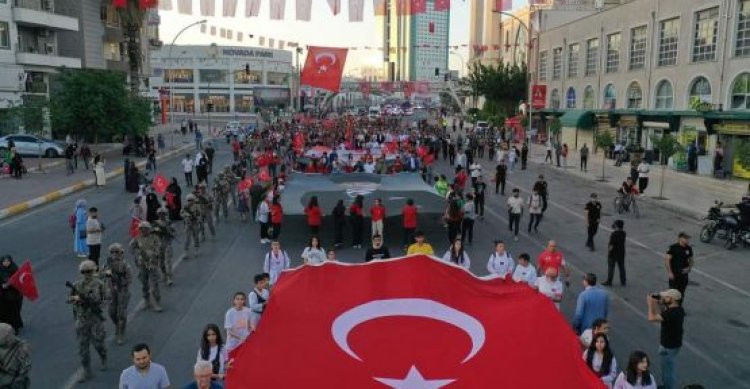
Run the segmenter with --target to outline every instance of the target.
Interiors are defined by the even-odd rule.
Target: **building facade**
[[[561,117],[562,140],[571,147],[580,148],[584,142],[592,145],[595,131],[613,131],[618,141],[633,149],[644,149],[648,158],[659,159],[659,152],[652,142],[667,132],[676,135],[684,147],[695,149],[699,155],[698,173],[713,174],[712,158],[718,142],[722,142],[726,162],[719,169],[744,176],[749,173],[735,164],[733,153],[738,140],[747,140],[750,135],[750,0],[658,0],[635,0],[629,3],[541,32],[537,68],[538,83],[547,86],[545,115]],[[675,168],[685,168],[681,156],[676,156],[673,161]]]
[[[249,114],[261,107],[286,107],[290,105],[293,71],[291,51],[254,47],[232,46],[175,46],[164,46],[161,50],[152,52],[151,63],[153,71],[149,80],[151,97],[156,100],[171,95],[172,100],[171,106],[175,116],[181,117],[208,112],[214,112],[231,115]]]

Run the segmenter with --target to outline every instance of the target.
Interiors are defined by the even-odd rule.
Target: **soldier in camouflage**
[[[237,202],[237,185],[239,181],[239,178],[231,166],[227,165],[224,169],[224,176],[227,181],[229,185],[229,193],[232,200],[232,204],[236,207],[238,203]],[[236,164],[232,166],[238,166]]]
[[[180,214],[185,223],[185,240],[184,249],[187,255],[191,241],[193,241],[196,252],[199,247],[199,225],[201,218],[201,212],[200,207],[197,203],[195,194],[188,194],[186,197],[186,206],[183,207]]]
[[[159,253],[161,249],[161,242],[158,236],[152,233],[152,227],[150,223],[142,221],[139,225],[139,235],[131,241],[131,251],[135,256],[135,263],[139,271],[139,278],[141,282],[143,298],[147,301],[147,307],[157,312],[161,312],[162,308],[159,303],[160,299],[159,276]]]
[[[220,210],[223,211],[224,219],[228,219],[228,207],[227,203],[229,199],[230,184],[229,183],[224,172],[218,172],[216,181],[214,179],[213,192],[215,202],[214,209],[214,216],[217,222],[219,220]]]
[[[164,277],[164,280],[168,286],[173,286],[172,271],[172,266],[173,252],[172,243],[175,237],[175,231],[168,217],[168,210],[165,208],[161,208],[157,210],[158,219],[154,222],[153,231],[160,239],[161,243],[161,248],[159,254],[159,266]]]
[[[201,208],[201,217],[199,225],[200,234],[203,241],[205,241],[205,224],[208,224],[212,237],[215,237],[215,231],[213,215],[214,198],[207,192],[205,183],[201,183],[196,186],[196,194],[197,202]]]
[[[118,243],[114,243],[109,246],[109,255],[103,269],[103,274],[106,278],[108,284],[110,300],[109,307],[109,316],[114,324],[116,329],[116,343],[121,346],[124,342],[124,335],[126,327],[127,317],[127,309],[130,298],[129,287],[132,281],[132,271],[130,266],[126,261],[124,257],[124,249],[122,245]]]
[[[14,329],[11,325],[4,323],[0,323],[0,388],[7,389],[26,389],[30,388],[31,357],[26,343],[14,335]]]
[[[68,297],[68,303],[73,304],[73,309],[79,346],[79,354],[84,373],[79,378],[80,383],[92,378],[90,351],[91,343],[101,358],[101,370],[105,370],[107,366],[107,351],[104,344],[106,335],[104,325],[104,318],[102,314],[102,307],[108,298],[105,284],[94,274],[97,264],[89,259],[80,263],[79,270],[83,277],[72,285],[71,291]]]

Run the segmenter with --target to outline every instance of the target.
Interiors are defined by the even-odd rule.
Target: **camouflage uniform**
[[[224,171],[224,176],[227,181],[229,185],[229,193],[232,199],[232,203],[236,208],[237,204],[237,186],[239,179],[233,170],[231,166],[225,166]]]
[[[107,278],[110,299],[109,310],[109,315],[116,328],[116,338],[117,344],[121,345],[124,343],[123,339],[127,321],[127,309],[130,298],[129,287],[132,281],[132,271],[130,265],[124,260],[124,249],[119,243],[115,243],[109,246],[109,256],[103,268],[103,273]]]
[[[201,218],[201,210],[196,201],[196,196],[192,194],[188,194],[186,197],[187,204],[181,210],[180,214],[185,223],[185,240],[184,249],[187,254],[191,240],[193,240],[195,249],[199,249],[199,225]]]
[[[139,270],[139,278],[141,282],[143,298],[147,301],[149,307],[158,312],[163,311],[159,303],[160,299],[159,276],[159,254],[161,247],[161,243],[159,237],[152,232],[151,224],[147,222],[141,222],[139,226],[140,235],[131,242],[131,250],[134,254],[136,258],[135,263]]]
[[[214,217],[218,222],[219,218],[220,210],[223,211],[224,218],[227,219],[228,217],[228,207],[227,203],[229,198],[230,185],[224,173],[220,172],[217,176],[217,180],[214,180],[213,189],[215,203],[214,208]]]
[[[199,225],[199,229],[202,240],[205,240],[205,224],[208,224],[212,236],[215,237],[215,230],[213,216],[214,199],[210,194],[206,192],[205,184],[199,185],[200,190],[196,193],[197,201],[201,208],[201,217]]]
[[[31,358],[27,344],[23,341],[15,336],[13,327],[5,323],[0,323],[0,388],[7,389],[26,389],[30,388],[30,382]]]
[[[173,284],[172,275],[172,265],[173,253],[172,242],[175,237],[175,232],[168,217],[168,211],[164,208],[160,208],[157,212],[159,218],[155,221],[153,226],[154,228],[153,232],[160,238],[161,244],[159,254],[159,266],[164,277],[167,285],[170,286]]]
[[[87,380],[91,377],[91,368],[90,347],[91,343],[101,358],[102,370],[106,369],[107,361],[107,351],[104,343],[106,335],[104,324],[104,318],[102,314],[102,305],[108,300],[106,287],[103,281],[93,275],[97,265],[92,261],[88,260],[81,263],[79,269],[84,277],[73,284],[76,292],[70,291],[68,302],[73,304],[73,309],[79,346],[79,355],[84,372],[80,378],[81,382]]]

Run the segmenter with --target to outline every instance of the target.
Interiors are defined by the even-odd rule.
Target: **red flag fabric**
[[[8,279],[8,284],[13,286],[15,288],[24,296],[34,302],[39,296],[30,262],[27,259],[18,270]]]
[[[145,10],[145,9],[154,8],[158,6],[158,0],[139,0],[139,5],[140,9]]]
[[[348,52],[347,48],[335,48],[327,47],[309,46],[305,64],[301,76],[301,84],[328,90],[334,92],[338,92],[340,88],[341,79]]]
[[[428,27],[429,33],[431,33],[431,34],[435,32],[435,26],[434,22],[430,21]]]
[[[437,11],[444,11],[450,9],[450,0],[435,0],[434,6],[434,10]]]
[[[403,91],[404,95],[407,99],[410,98],[414,91],[414,82],[404,82],[403,85]]]
[[[358,264],[329,262],[316,266],[305,266],[282,272],[255,332],[231,354],[234,361],[227,375],[226,386],[232,388],[266,387],[275,388],[446,388],[465,389],[488,388],[604,388],[602,381],[590,371],[583,361],[578,340],[567,322],[550,300],[525,284],[503,279],[481,279],[455,265],[425,255],[416,255],[404,258]],[[310,307],[310,296],[327,303]]]
[[[127,5],[127,0],[112,0],[112,3],[115,8],[125,8]]]
[[[156,175],[153,180],[152,182],[152,186],[157,193],[163,193],[167,190],[166,189],[169,184],[166,178],[162,175]]]
[[[270,174],[267,166],[261,168],[259,174],[258,173],[258,178],[260,181],[267,182],[271,181],[272,178]]]
[[[239,191],[244,191],[250,188],[254,183],[254,181],[250,178],[248,177],[238,183],[238,187]]]
[[[305,21],[311,21],[311,12],[312,0],[296,0],[296,20]]]
[[[386,1],[388,0],[373,0],[373,4],[374,14],[376,16],[384,16],[386,12]]]
[[[507,11],[512,9],[512,4],[513,0],[495,0],[495,11]]]
[[[337,15],[340,13],[341,9],[341,0],[329,0],[327,1],[333,15]]]
[[[409,7],[409,14],[425,13],[427,10],[426,0],[410,0]]]

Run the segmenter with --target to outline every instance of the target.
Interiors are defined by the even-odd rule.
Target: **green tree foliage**
[[[139,92],[140,80],[140,69],[142,54],[140,41],[143,24],[146,11],[140,7],[140,0],[127,0],[126,6],[118,9],[118,14],[123,26],[123,30],[127,51],[129,70],[129,88],[131,95],[137,96]]]
[[[735,155],[737,160],[739,164],[743,169],[750,170],[750,141],[746,140],[738,140],[735,144]]]
[[[146,99],[127,93],[125,76],[117,72],[102,70],[64,70],[56,76],[59,87],[57,91],[51,95],[51,112],[53,129],[59,134],[68,134],[77,135],[94,142],[109,140],[116,135],[121,136],[125,134],[138,135],[146,134],[151,123],[150,103]]]
[[[494,114],[502,114],[506,116],[513,116],[520,100],[527,100],[528,84],[527,69],[525,64],[521,66],[506,64],[501,62],[496,65],[487,65],[475,63],[471,66],[466,82],[475,97],[484,96],[487,102],[484,108]]]
[[[613,145],[615,140],[613,134],[609,131],[601,131],[596,134],[594,138],[594,142],[596,147],[602,150],[602,175],[600,181],[605,181],[606,151]],[[554,119],[557,120],[559,123],[559,119]]]
[[[669,134],[664,134],[662,137],[652,136],[651,139],[653,146],[660,151],[661,158],[663,163],[666,163],[670,157],[679,152],[683,150],[683,146],[678,142],[677,138]]]

